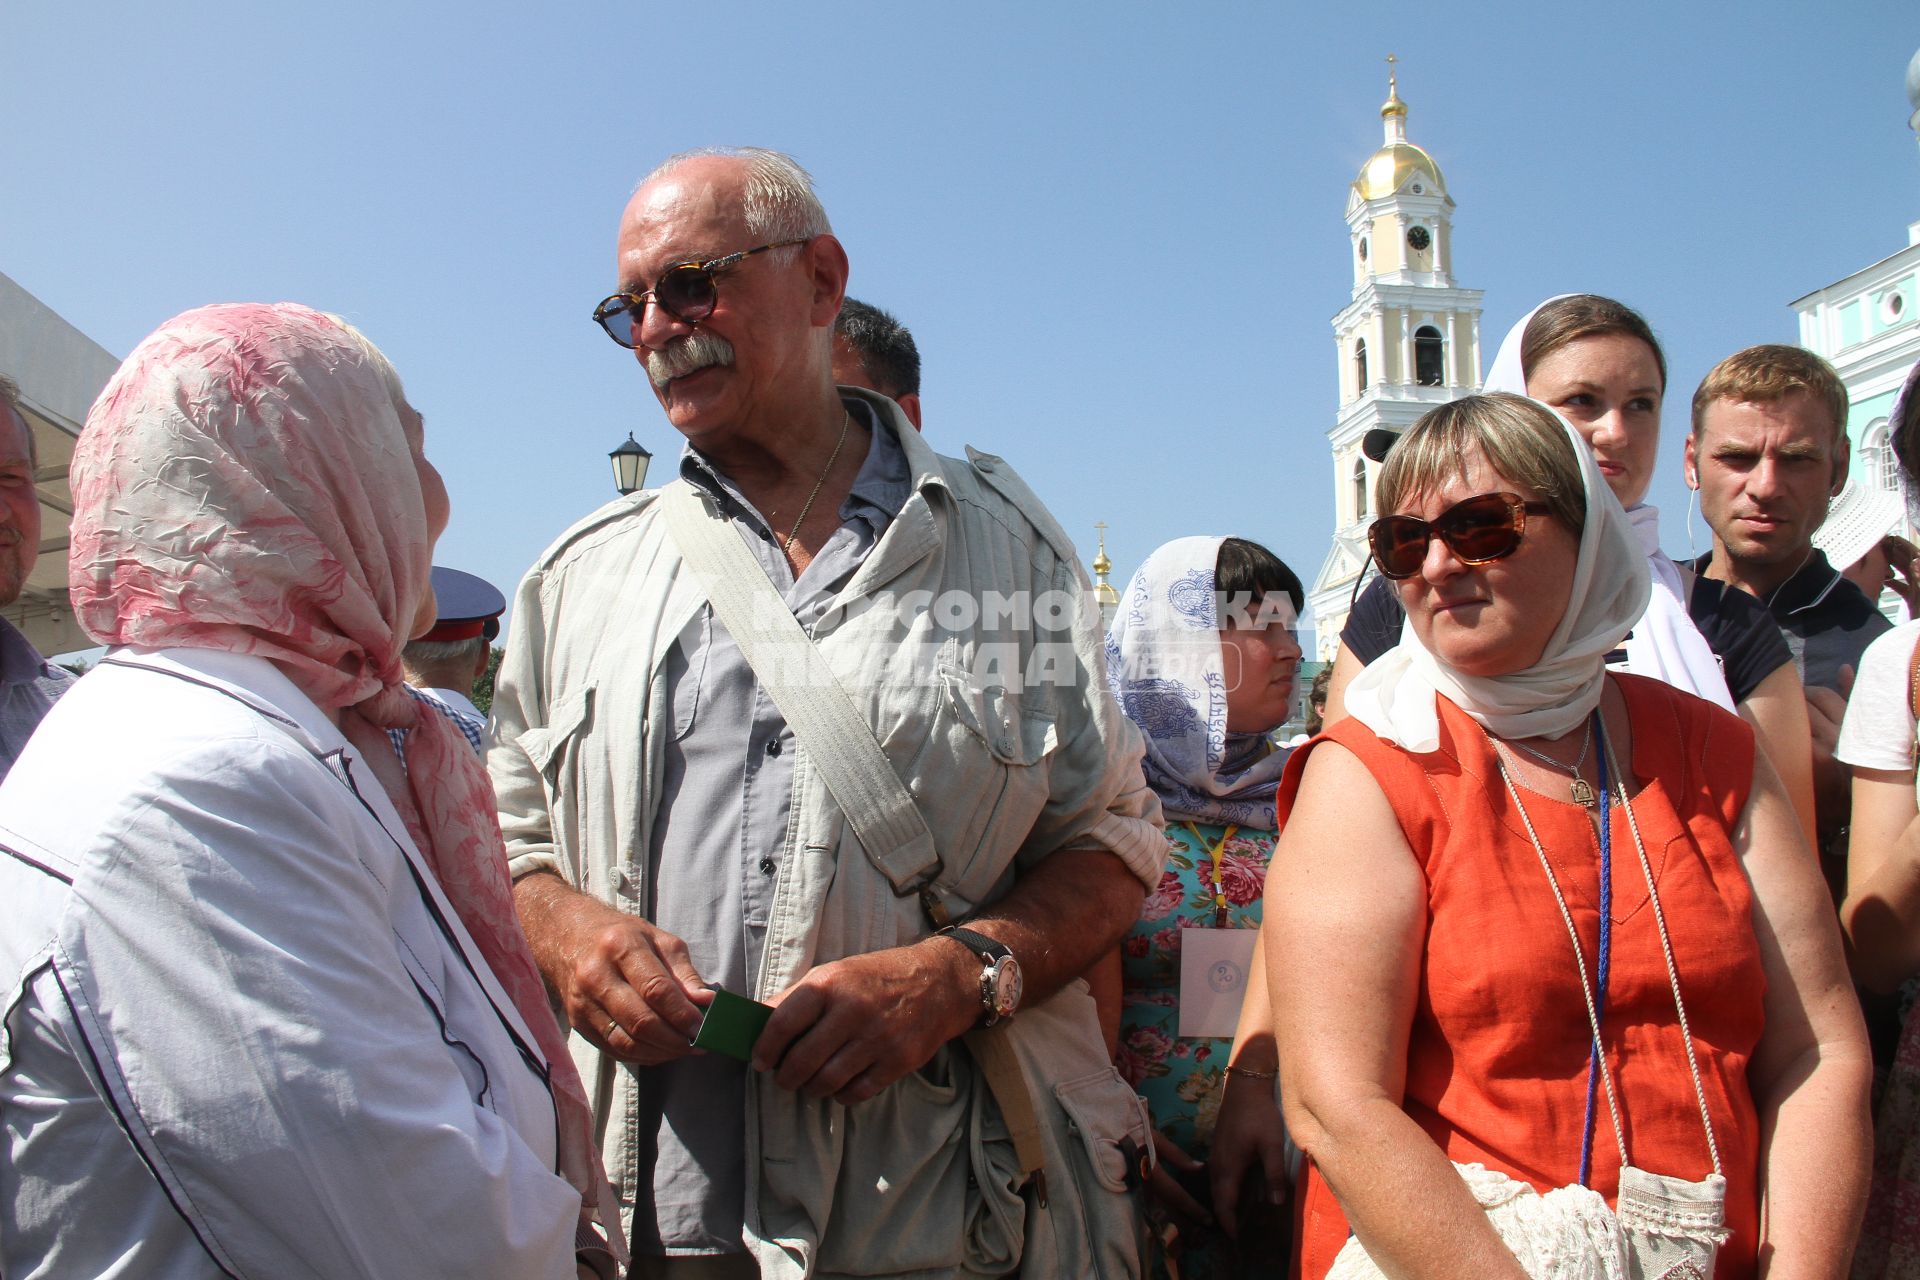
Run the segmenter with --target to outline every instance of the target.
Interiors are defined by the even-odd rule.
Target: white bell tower
[[[1454,205],[1437,164],[1425,150],[1407,140],[1407,106],[1398,96],[1391,54],[1389,98],[1381,108],[1385,144],[1361,167],[1345,206],[1354,282],[1350,301],[1333,319],[1340,393],[1337,419],[1328,434],[1333,464],[1336,509],[1334,542],[1310,592],[1318,661],[1333,661],[1355,581],[1366,562],[1366,527],[1376,513],[1369,508],[1378,465],[1365,457],[1360,446],[1368,431],[1378,428],[1402,430],[1433,406],[1476,391],[1480,385],[1480,291],[1456,287],[1452,273],[1451,216]]]

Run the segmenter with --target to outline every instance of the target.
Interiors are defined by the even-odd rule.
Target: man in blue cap
[[[450,715],[477,752],[484,754],[488,746],[487,719],[470,700],[475,684],[486,672],[492,642],[499,634],[499,619],[506,606],[502,593],[478,576],[438,565],[432,567],[431,580],[437,603],[436,626],[404,648],[402,657],[407,683]]]

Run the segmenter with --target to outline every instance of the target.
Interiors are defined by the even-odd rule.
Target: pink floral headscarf
[[[343,731],[378,777],[456,911],[545,1052],[561,1117],[561,1170],[617,1240],[620,1222],[592,1138],[591,1110],[514,909],[507,862],[488,776],[455,725],[406,693],[400,655],[429,582],[431,553],[423,498],[413,458],[421,446],[421,421],[405,404],[392,366],[356,331],[324,313],[285,303],[214,305],[186,313],[165,324],[130,355],[92,408],[74,454],[70,579],[77,620],[98,644],[211,649],[269,658],[320,708],[339,711]],[[409,728],[403,770],[385,729]]]

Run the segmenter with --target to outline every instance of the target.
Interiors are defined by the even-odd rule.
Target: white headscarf
[[[1437,695],[1443,694],[1491,733],[1502,738],[1556,736],[1574,729],[1598,705],[1604,686],[1606,654],[1616,647],[1645,609],[1649,592],[1649,573],[1630,522],[1578,433],[1557,414],[1553,415],[1574,447],[1585,491],[1586,513],[1566,609],[1537,662],[1523,670],[1495,677],[1470,676],[1449,667],[1420,644],[1409,621],[1398,645],[1357,675],[1345,693],[1346,710],[1381,737],[1416,753],[1438,748]]]
[[[1678,567],[1659,547],[1659,513],[1656,507],[1641,501],[1627,511],[1642,554],[1647,561],[1652,583],[1647,609],[1626,640],[1627,671],[1663,682],[1709,700],[1732,712],[1735,708],[1720,662],[1686,610],[1685,589]],[[1528,395],[1522,363],[1523,335],[1534,316],[1545,306],[1574,294],[1551,297],[1521,318],[1504,337],[1482,389]]]
[[[1215,567],[1223,537],[1195,536],[1173,540],[1154,551],[1130,580],[1106,640],[1108,677],[1120,706],[1145,737],[1144,774],[1169,815],[1263,830],[1275,829],[1277,788],[1289,753],[1275,748],[1262,733],[1227,733],[1227,691],[1220,639]]]

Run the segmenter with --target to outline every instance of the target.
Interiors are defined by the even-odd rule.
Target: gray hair
[[[814,191],[811,175],[793,158],[781,152],[765,148],[716,146],[698,148],[674,154],[657,166],[636,186],[636,190],[690,161],[711,156],[743,161],[748,172],[743,195],[743,212],[749,232],[764,242],[804,239],[832,232],[826,212]]]
[[[20,398],[20,392],[17,381],[0,373],[0,406],[18,419],[25,437],[27,456],[31,470],[38,472],[37,442],[31,425],[27,420]]]
[[[488,646],[488,639],[483,635],[457,640],[417,640],[409,642],[403,649],[403,661],[414,666],[436,665],[461,659],[471,662],[476,660],[480,652]]]

